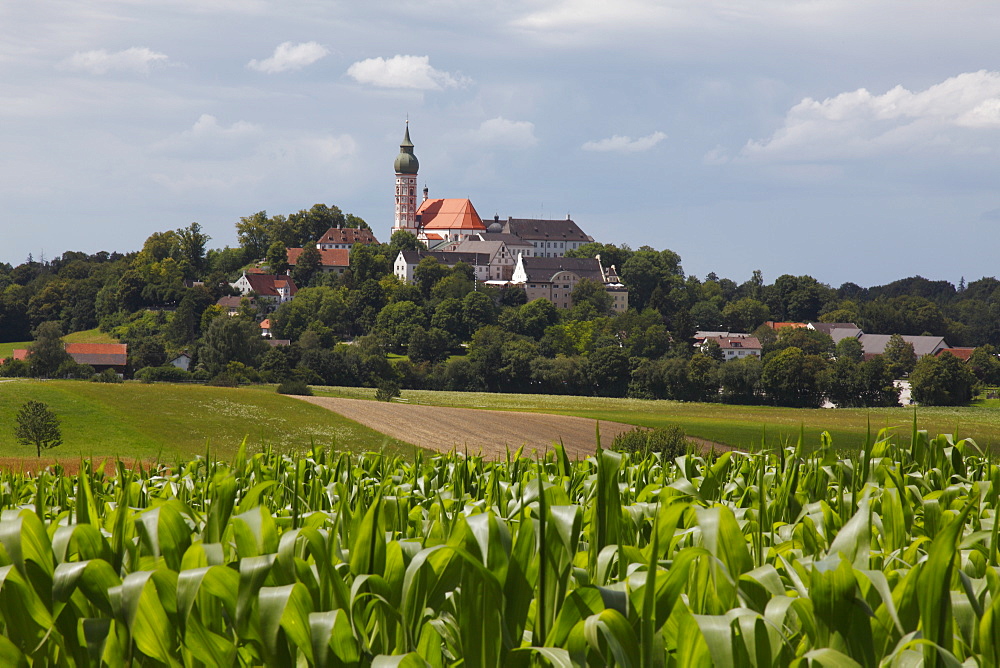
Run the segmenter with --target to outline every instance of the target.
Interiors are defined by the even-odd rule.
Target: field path
[[[511,452],[525,444],[525,452],[546,450],[560,438],[570,458],[583,458],[594,453],[596,448],[596,421],[588,418],[547,414],[433,406],[330,397],[296,397],[326,408],[394,438],[431,450],[446,452],[454,448],[484,455],[488,458],[503,458],[509,446]],[[633,429],[634,425],[605,421],[600,422],[602,444],[608,448],[615,435]],[[698,442],[703,447],[714,445],[707,442]],[[717,450],[729,448],[715,444]]]
[[[326,408],[397,439],[432,450],[446,452],[454,448],[484,455],[489,458],[504,457],[508,447],[512,452],[524,444],[526,453],[532,450],[544,451],[561,438],[570,458],[582,458],[593,454],[596,448],[596,420],[569,416],[433,406],[330,397],[296,397]],[[632,429],[633,425],[601,421],[600,426],[602,442],[607,448],[616,434]]]

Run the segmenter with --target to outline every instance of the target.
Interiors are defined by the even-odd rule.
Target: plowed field
[[[465,450],[492,458],[504,457],[508,447],[513,451],[525,444],[526,453],[532,450],[543,451],[561,439],[570,458],[582,458],[594,453],[596,446],[596,421],[585,418],[557,415],[431,406],[326,397],[298,397],[304,400],[326,408],[387,435],[418,446],[436,451]],[[608,448],[616,434],[632,429],[634,425],[601,421],[600,426],[602,444]],[[712,444],[700,443],[704,448]],[[729,448],[716,446],[716,450]]]

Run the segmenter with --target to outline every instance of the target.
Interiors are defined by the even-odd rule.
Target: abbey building
[[[565,258],[566,253],[594,241],[571,218],[553,220],[508,218],[502,221],[498,215],[486,225],[470,199],[443,198],[431,199],[425,186],[418,201],[418,162],[407,123],[403,140],[394,162],[395,184],[395,215],[392,232],[408,231],[427,246],[428,251],[401,252],[394,260],[394,273],[404,281],[412,280],[413,270],[423,257],[432,257],[449,266],[457,262],[460,253],[467,264],[472,259],[477,279],[500,285],[506,284],[522,286],[530,299],[545,297],[563,309],[570,306],[570,294],[577,281],[583,278],[601,281],[612,295],[614,311],[627,310],[627,292],[618,278],[615,267],[604,268],[598,258]]]

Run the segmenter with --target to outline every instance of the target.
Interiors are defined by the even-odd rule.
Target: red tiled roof
[[[247,273],[245,275],[253,291],[260,295],[265,296],[278,297],[278,287],[284,287],[287,285],[290,289],[290,295],[294,295],[297,291],[294,281],[288,276],[279,276],[267,274],[255,274]]]
[[[378,243],[371,230],[354,228],[330,228],[327,232],[323,234],[317,243],[326,244],[351,244],[355,243],[376,244]]]
[[[65,348],[66,352],[79,364],[88,364],[92,366],[125,366],[127,362],[127,344],[76,343],[66,343]]]
[[[955,347],[953,348],[948,348],[940,350],[934,355],[937,357],[941,357],[944,353],[948,353],[961,360],[966,361],[970,358],[975,349],[970,347]]]
[[[25,349],[14,349],[12,352],[12,358],[15,360],[26,360],[29,354],[29,350]]]
[[[272,326],[270,319],[264,319],[260,324],[260,328],[263,329],[270,329]]]
[[[324,267],[349,267],[350,263],[348,249],[319,249],[321,266]],[[302,248],[287,248],[288,265],[295,266],[304,249]]]
[[[485,231],[486,227],[469,199],[427,199],[420,206],[417,213],[421,220],[420,225],[425,229],[455,229]]]

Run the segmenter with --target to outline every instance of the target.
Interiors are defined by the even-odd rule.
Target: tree
[[[389,244],[389,254],[390,260],[394,262],[400,251],[407,251],[426,250],[426,245],[418,240],[414,234],[406,230],[399,229],[392,233]]]
[[[62,339],[63,333],[61,328],[57,322],[43,322],[34,331],[34,341],[28,346],[29,352],[28,361],[32,376],[39,377],[51,376],[66,361],[71,359],[70,355],[65,351],[65,346]]]
[[[698,301],[690,310],[691,317],[695,325],[699,330],[716,331],[722,329],[724,318],[723,314],[713,301]],[[747,331],[739,329],[735,331]]]
[[[851,337],[846,337],[838,342],[835,347],[834,355],[837,360],[843,359],[847,359],[858,364],[863,361],[863,347],[861,343],[857,338]]]
[[[411,301],[394,302],[386,306],[380,311],[376,319],[376,330],[385,335],[387,343],[394,352],[401,352],[409,343],[412,332],[417,327],[426,327],[428,323],[425,311]]]
[[[968,360],[968,365],[970,369],[979,380],[981,382],[988,385],[995,385],[1000,384],[1000,359],[998,359],[996,349],[991,345],[987,344],[976,348]]]
[[[761,393],[760,381],[762,370],[762,362],[755,355],[730,361],[720,366],[717,372],[717,376],[721,391],[721,399],[722,403],[750,405],[760,403]]]
[[[384,252],[384,247],[377,247],[372,245],[356,244],[350,255],[350,269],[355,281],[359,284],[369,279],[379,280],[382,276],[392,273],[391,262]]]
[[[883,356],[888,366],[890,372],[894,378],[900,378],[906,374],[914,370],[917,361],[914,349],[913,344],[905,341],[900,334],[894,334],[890,336],[883,352]]]
[[[423,257],[414,269],[413,274],[414,281],[419,288],[424,298],[429,298],[433,287],[439,281],[452,273],[451,269],[447,266],[442,264],[434,257]]]
[[[520,329],[520,333],[537,340],[543,336],[547,328],[557,323],[559,319],[559,313],[557,307],[548,300],[544,299],[537,299],[520,306],[518,310]]]
[[[38,457],[40,457],[42,449],[54,448],[62,444],[62,440],[58,417],[49,409],[48,405],[40,401],[28,400],[21,406],[16,415],[15,436],[22,445],[35,445]]]
[[[212,238],[203,232],[200,224],[194,222],[185,228],[180,228],[176,232],[179,248],[179,261],[191,269],[185,272],[188,278],[194,278],[204,269],[206,244]]]
[[[971,400],[976,378],[961,360],[946,352],[939,357],[926,355],[918,361],[910,375],[911,393],[913,400],[921,404],[935,406],[951,406],[967,404]]]
[[[271,273],[276,275],[286,273],[289,267],[287,253],[287,249],[283,243],[279,241],[275,241],[268,247],[265,259]]]
[[[322,264],[322,258],[319,250],[316,246],[315,242],[310,242],[305,245],[291,273],[293,279],[297,285],[303,287],[308,286],[313,277],[320,271]]]
[[[429,362],[434,363],[446,360],[450,355],[451,339],[445,331],[434,327],[427,329],[417,325],[412,331],[407,348],[407,353],[411,361],[416,363],[423,362]]]
[[[250,259],[256,259],[263,258],[271,242],[271,226],[266,211],[260,211],[250,216],[242,217],[236,225],[239,240],[241,245],[245,250]]]
[[[734,302],[730,302],[723,308],[722,315],[725,322],[730,331],[743,332],[751,332],[770,318],[770,312],[766,304],[749,297],[745,297]]]
[[[761,376],[761,384],[771,402],[777,405],[793,407],[817,407],[821,404],[824,393],[824,381],[826,362],[821,356],[805,354],[802,350],[796,347],[788,347],[765,358]]]
[[[624,244],[620,247],[610,244],[605,244],[597,242],[591,242],[582,245],[577,248],[566,251],[565,256],[575,258],[592,258],[600,256],[601,264],[606,267],[614,266],[620,270],[631,256],[633,252],[629,246]]]
[[[623,349],[615,346],[606,346],[596,350],[589,355],[587,366],[587,376],[591,383],[594,394],[607,397],[624,397],[628,387],[630,377],[628,356]]]
[[[497,319],[496,309],[492,299],[486,294],[482,292],[470,292],[462,299],[463,311],[463,321],[467,331],[470,335],[474,333],[480,328],[486,325],[492,325],[496,323]]]
[[[613,299],[601,282],[592,279],[582,278],[573,288],[571,295],[572,304],[576,307],[586,304],[590,304],[598,314],[602,316],[610,314],[612,310]]]
[[[230,362],[236,361],[248,366],[255,366],[268,347],[267,343],[261,339],[258,323],[238,317],[218,317],[213,319],[207,329],[199,355],[200,359],[213,375],[222,372]]]

